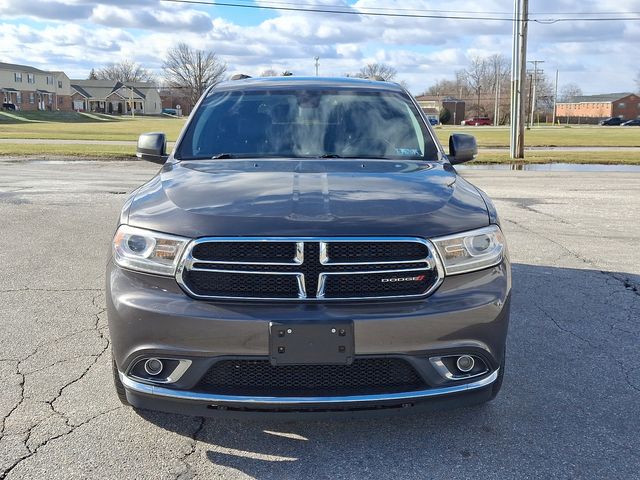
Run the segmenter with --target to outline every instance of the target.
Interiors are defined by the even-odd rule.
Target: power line
[[[435,13],[399,13],[377,12],[366,10],[359,11],[339,9],[341,7],[324,8],[310,4],[307,8],[292,5],[302,5],[283,2],[273,2],[261,5],[224,2],[214,2],[203,0],[160,0],[164,2],[199,5],[253,9],[318,13],[364,16],[372,16],[406,18],[442,19],[455,20],[498,21],[513,23],[513,18],[490,16],[486,15],[511,15],[507,13],[471,12],[476,15],[451,15],[443,13],[453,13],[458,11],[431,11]],[[560,22],[581,21],[633,21],[640,20],[640,16],[632,17],[594,17],[588,18],[584,17],[562,18],[533,19],[529,18],[528,21],[543,24],[551,24]],[[623,15],[626,13],[611,13],[611,15]],[[419,10],[407,10],[411,11],[421,11]],[[426,12],[429,10],[421,10]]]

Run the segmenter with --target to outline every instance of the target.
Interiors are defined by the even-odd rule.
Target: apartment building
[[[63,110],[72,111],[70,80],[64,72],[58,71],[45,71],[29,66],[0,62],[0,99],[4,103],[11,103],[21,110]]]
[[[609,117],[620,117],[626,120],[640,118],[640,96],[630,93],[612,93],[608,94],[583,96],[577,97],[570,102],[561,102],[556,105],[556,117],[560,119],[565,118],[576,119],[576,118],[597,120]]]
[[[96,112],[110,114],[130,114],[132,109],[137,114],[160,114],[162,107],[162,102],[155,84],[147,82],[123,82],[108,80],[88,80],[72,79],[71,84],[73,109],[79,111]]]

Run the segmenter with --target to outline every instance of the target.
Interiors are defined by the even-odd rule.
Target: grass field
[[[548,147],[561,146],[610,147],[633,147],[640,146],[640,127],[604,127],[592,126],[574,127],[556,126],[554,127],[535,127],[525,132],[525,146],[532,146]],[[480,147],[505,147],[509,145],[509,127],[483,127],[443,126],[435,129],[439,140],[446,146],[448,142],[449,135],[454,132],[471,134],[475,136]]]
[[[79,114],[71,113],[83,118],[79,119],[76,117],[74,122],[62,122],[30,123],[26,122],[14,123],[0,123],[0,138],[7,139],[19,138],[24,139],[51,139],[106,140],[128,140],[135,141],[141,133],[159,131],[166,133],[169,141],[175,141],[186,119],[178,119],[167,117],[137,117],[133,119],[126,117],[115,117],[115,120],[107,121],[94,120]],[[46,112],[33,112],[37,113],[48,113]]]
[[[0,143],[0,156],[33,157],[56,157],[60,156],[77,158],[118,159],[135,159],[135,150],[133,146],[121,145],[54,144],[56,145]],[[526,153],[526,163],[588,163],[611,164],[640,164],[640,153],[631,151],[613,151],[589,151],[581,152],[571,151],[567,152],[557,151],[531,151]],[[481,152],[479,156],[473,163],[511,163],[508,152]]]
[[[104,115],[96,115],[103,121],[72,112],[17,112],[20,116],[35,122],[20,122],[0,115],[0,138],[5,139],[20,138],[25,139],[136,140],[141,133],[153,131],[161,131],[166,133],[169,141],[175,140],[186,120],[167,117],[111,117]],[[534,127],[525,133],[525,142],[527,146],[546,146],[623,147],[640,146],[640,128],[630,127],[557,126],[553,127]],[[447,145],[449,135],[454,132],[470,133],[476,137],[480,147],[506,147],[509,143],[509,127],[483,127],[439,126],[434,129],[443,145]]]
[[[168,141],[175,141],[186,120],[167,117],[110,117],[102,115],[92,118],[72,112],[18,112],[27,122],[0,116],[0,139],[47,139],[125,141],[135,141],[141,133],[154,131],[167,133]],[[584,126],[580,127],[546,126],[527,130],[525,134],[526,146],[549,147],[640,147],[640,127],[604,127]],[[118,145],[57,145],[2,143],[0,147],[0,155],[63,155],[79,157],[120,158],[133,155],[133,147]],[[640,153],[624,151],[598,152],[543,152],[533,151],[526,154],[527,161],[541,163],[553,162],[614,163],[629,163],[640,164]],[[439,126],[434,129],[446,149],[449,136],[456,131],[475,135],[481,148],[508,147],[509,127],[485,127]],[[508,162],[508,154],[504,152],[485,152],[480,155],[478,162]]]

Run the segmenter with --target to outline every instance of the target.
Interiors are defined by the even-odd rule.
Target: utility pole
[[[495,72],[495,93],[494,116],[494,120],[493,122],[494,126],[498,125],[498,111],[500,82],[499,73],[499,65],[496,61]]]
[[[511,87],[511,105],[510,146],[510,157],[513,159],[520,159],[524,158],[524,113],[523,108],[524,98],[523,79],[526,74],[526,56],[527,40],[528,18],[528,0],[514,0],[514,22],[512,52]]]
[[[556,69],[555,84],[554,103],[553,107],[552,124],[555,125],[556,121],[556,108],[557,104],[558,86],[559,71],[560,70]]]
[[[314,57],[315,61],[315,75],[318,76],[319,68],[319,56],[316,56]]]
[[[536,100],[536,90],[537,84],[538,64],[545,62],[541,60],[534,60],[532,61],[528,61],[528,63],[532,63],[534,65],[532,79],[532,94],[530,116],[530,126],[533,126],[534,120],[534,113],[536,110],[537,105]]]

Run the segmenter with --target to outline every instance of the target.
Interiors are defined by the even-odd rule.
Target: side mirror
[[[472,160],[476,157],[478,150],[476,140],[474,136],[465,134],[452,134],[449,139],[449,160],[451,164],[458,164]]]
[[[136,157],[140,158],[140,159],[160,164],[164,164],[167,158],[166,149],[166,137],[164,133],[153,132],[155,133],[147,133],[140,135],[137,144]]]

